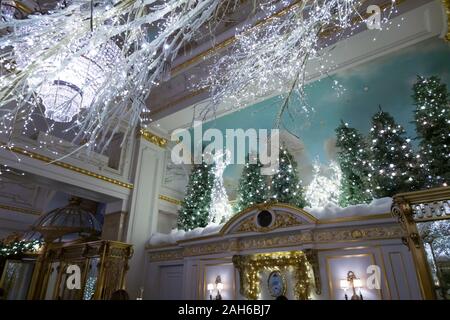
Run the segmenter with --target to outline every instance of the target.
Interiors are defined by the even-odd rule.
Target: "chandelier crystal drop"
[[[45,117],[57,122],[69,122],[83,109],[88,109],[92,104],[97,94],[108,79],[111,72],[118,60],[122,59],[122,53],[120,48],[111,40],[89,51],[85,54],[78,55],[77,52],[84,46],[88,39],[87,39],[73,49],[68,52],[73,55],[65,67],[58,67],[63,63],[64,59],[56,59],[52,63],[48,63],[38,72],[32,77],[30,77],[28,82],[32,87],[40,83],[36,92],[41,102],[45,108]],[[25,58],[20,53],[20,46],[16,50],[16,59],[18,67],[24,67],[28,63]]]

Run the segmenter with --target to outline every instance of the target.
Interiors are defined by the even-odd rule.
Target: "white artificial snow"
[[[150,245],[174,244],[178,241],[209,235],[217,233],[220,231],[224,224],[218,224],[212,223],[203,228],[196,228],[192,230],[188,231],[180,230],[176,229],[172,230],[169,234],[157,233],[152,234],[149,241]]]
[[[390,212],[392,202],[392,198],[386,197],[387,198],[374,199],[371,203],[354,205],[342,208],[332,203],[327,204],[323,207],[311,208],[304,208],[304,210],[320,220],[325,219],[332,219],[341,217],[362,216],[367,216],[377,214]],[[212,223],[203,228],[198,228],[188,231],[174,229],[169,234],[155,233],[150,237],[149,244],[153,246],[168,244],[175,244],[177,241],[190,239],[208,235],[216,234],[220,231],[224,224],[218,224]]]
[[[353,205],[343,208],[340,207],[332,203],[329,203],[323,207],[311,208],[304,208],[304,210],[311,214],[319,220],[324,219],[330,219],[342,217],[361,216],[365,216],[370,215],[391,212],[392,198],[386,197],[387,198],[374,199],[371,203],[367,204],[363,204]]]

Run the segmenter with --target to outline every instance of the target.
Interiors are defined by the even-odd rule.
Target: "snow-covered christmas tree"
[[[416,107],[415,114],[416,126],[416,130],[420,139],[420,153],[426,166],[428,179],[428,186],[438,185],[437,186],[447,185],[450,180],[450,99],[446,84],[442,84],[439,78],[434,76],[429,78],[418,77],[417,81],[413,87],[413,97]]]
[[[214,176],[214,180],[211,193],[211,201],[209,215],[208,219],[208,223],[223,223],[232,216],[233,212],[228,200],[228,198],[224,184],[223,175],[224,171],[229,163],[230,157],[229,152],[217,152],[214,156],[214,167],[213,172]]]
[[[313,165],[313,179],[306,189],[305,196],[311,207],[322,207],[330,203],[338,205],[341,191],[341,185],[340,187],[342,173],[340,167],[335,161],[331,161],[327,171],[328,174],[324,174],[321,169],[321,165],[318,159],[316,159]]]
[[[337,160],[342,171],[341,190],[339,204],[343,207],[351,205],[369,202],[372,199],[369,182],[370,178],[369,176],[370,170],[368,166],[369,160],[369,152],[363,135],[354,128],[349,127],[348,123],[341,121],[340,125],[336,130],[337,139],[336,146],[338,149],[337,156]]]
[[[251,206],[256,204],[263,203],[267,200],[267,186],[265,178],[261,173],[262,163],[261,165],[258,155],[252,154],[247,157],[246,162],[239,181],[236,206],[235,207],[235,212],[239,212]],[[249,163],[251,158],[253,161],[253,163]]]
[[[303,188],[301,185],[297,170],[297,164],[293,157],[285,147],[281,146],[279,151],[278,168],[276,172],[272,177],[272,182],[269,191],[270,197],[273,201],[291,204],[301,208],[306,207],[307,202],[304,197]]]
[[[381,110],[372,117],[372,127],[369,134],[371,155],[371,181],[373,194],[377,198],[392,196],[397,193],[417,190],[423,186],[424,173],[420,165],[420,156],[413,151],[410,138],[405,137],[406,133],[402,126],[396,123],[393,117],[388,113]]]
[[[180,208],[178,216],[178,229],[189,230],[199,227],[205,227],[209,221],[209,213],[211,201],[211,195],[214,182],[214,165],[209,165],[205,163],[194,165],[194,166],[188,182],[186,194]]]

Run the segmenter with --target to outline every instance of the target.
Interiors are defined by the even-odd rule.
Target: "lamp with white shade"
[[[210,295],[210,300],[213,300],[213,291],[217,290],[216,291],[217,293],[214,299],[217,300],[222,300],[222,297],[220,292],[224,289],[224,285],[221,280],[221,276],[219,274],[216,278],[215,283],[208,283],[207,286],[207,290],[209,291]]]
[[[356,288],[360,289],[363,287],[363,283],[361,279],[357,278],[354,272],[352,271],[348,271],[346,279],[341,279],[340,282],[340,287],[343,291],[344,289],[345,299],[348,300],[347,290],[351,289],[352,291],[352,295],[351,300],[363,300],[363,297],[361,293],[361,290],[359,290],[359,296],[356,292]]]

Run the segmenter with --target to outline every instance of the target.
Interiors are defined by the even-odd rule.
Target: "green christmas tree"
[[[446,85],[441,83],[441,80],[434,76],[429,78],[418,77],[417,81],[413,87],[413,98],[416,106],[415,115],[416,130],[420,139],[420,151],[423,161],[426,166],[428,180],[427,182],[428,186],[448,184],[450,179],[450,97]]]
[[[343,207],[351,205],[369,202],[372,198],[370,187],[370,171],[368,167],[369,155],[367,145],[363,136],[355,129],[348,126],[348,124],[341,121],[340,126],[336,129],[337,139],[336,145],[339,150],[337,153],[337,160],[342,171],[341,184],[341,192],[339,200],[339,204]]]
[[[424,174],[420,166],[420,160],[413,150],[410,143],[410,139],[405,137],[406,133],[402,126],[398,125],[390,114],[381,110],[372,117],[372,127],[369,134],[371,155],[371,166],[372,172],[370,172],[372,188],[375,197],[378,198],[395,195],[396,193],[416,190],[422,187]]]
[[[301,208],[307,207],[307,202],[304,197],[303,187],[301,185],[297,170],[297,164],[293,157],[285,147],[281,146],[279,152],[278,168],[276,172],[272,177],[272,183],[269,192],[270,197],[273,201],[291,204]]]
[[[213,174],[214,165],[210,165],[203,163],[194,166],[188,182],[186,194],[180,208],[178,218],[178,225],[179,229],[190,230],[199,227],[204,227],[208,224],[209,218],[209,212],[211,201],[211,196],[214,179],[214,172]]]
[[[248,156],[239,182],[236,206],[235,207],[235,212],[239,212],[256,204],[263,203],[267,200],[267,187],[266,183],[265,178],[261,173],[262,165],[259,160],[259,157],[255,156],[251,156],[256,163],[250,163]]]

